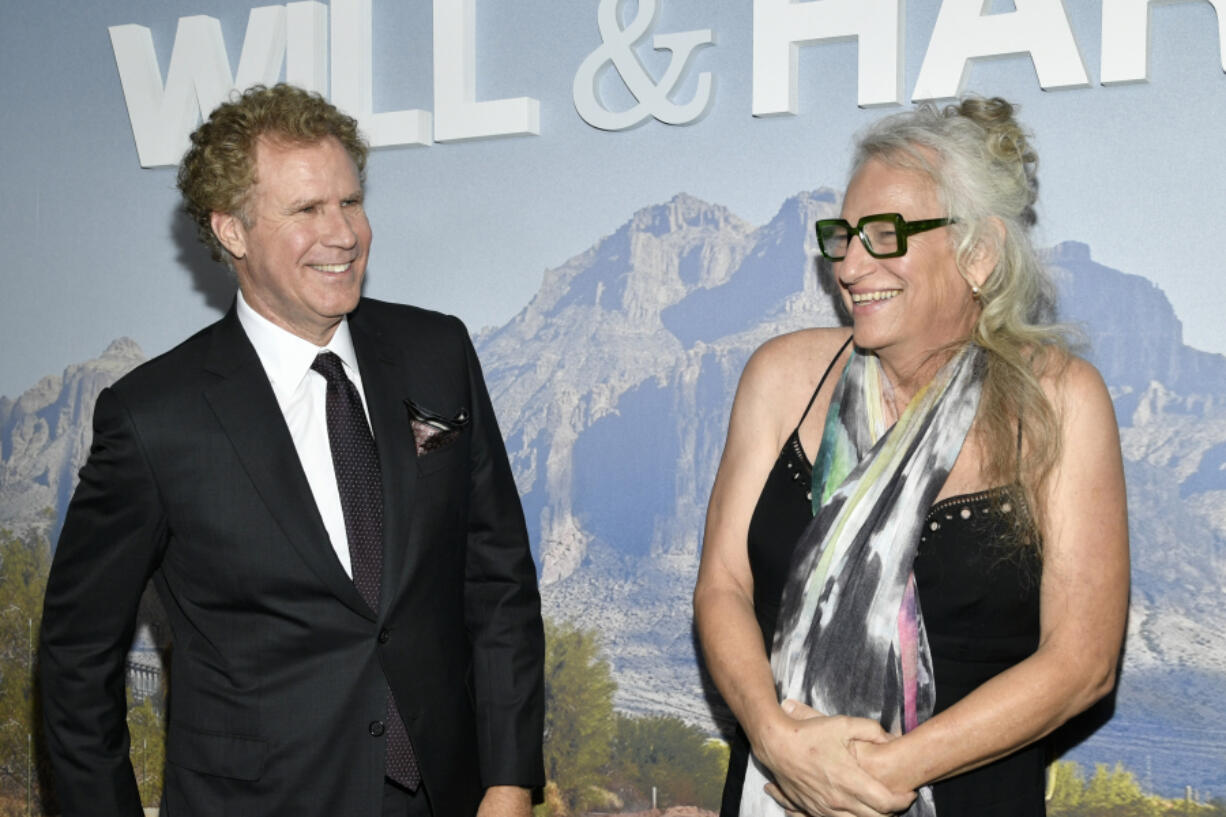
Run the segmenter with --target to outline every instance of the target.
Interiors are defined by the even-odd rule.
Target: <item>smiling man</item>
[[[467,815],[525,817],[531,810],[530,789],[542,785],[543,638],[535,574],[516,487],[468,333],[456,318],[360,297],[373,232],[362,202],[366,150],[353,121],[316,95],[282,85],[254,88],[216,110],[195,133],[179,172],[179,187],[202,240],[237,277],[239,293],[226,317],[103,391],[94,410],[94,444],[68,512],[47,585],[40,660],[48,744],[64,815],[141,815],[138,792],[129,759],[122,672],[142,589],[152,576],[173,630],[163,814],[217,817]]]

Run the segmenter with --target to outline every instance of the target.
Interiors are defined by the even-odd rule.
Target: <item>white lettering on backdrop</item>
[[[284,64],[286,81],[323,93],[328,69],[328,6],[314,0],[251,9],[237,71],[232,75],[219,20],[202,15],[180,18],[164,85],[149,28],[137,25],[111,26],[109,31],[141,165],[147,167],[177,165],[200,118],[226,99],[233,89],[277,82]],[[434,130],[431,114],[423,109],[374,113],[372,105],[373,69],[371,62],[371,0],[331,0],[331,100],[356,118],[372,146],[429,145],[433,137],[441,141],[539,133],[539,101],[527,97],[479,102],[475,99],[475,0],[433,0],[434,37]]]
[[[702,46],[713,44],[714,36],[710,29],[654,35],[652,48],[671,51],[672,55],[663,77],[657,83],[643,67],[632,48],[653,26],[658,8],[656,0],[640,0],[634,19],[623,29],[618,21],[617,12],[619,0],[600,0],[598,11],[598,28],[603,43],[586,57],[573,77],[572,96],[577,112],[589,125],[607,131],[630,129],[651,117],[667,124],[688,124],[700,118],[707,110],[712,98],[712,78],[709,72],[702,72],[698,78],[698,87],[690,101],[683,104],[674,103],[669,96],[680,80],[693,54]],[[638,103],[625,111],[610,111],[600,98],[597,88],[599,73],[607,65],[612,65]]]
[[[1170,4],[1189,0],[1104,0],[1102,12],[1102,48],[1100,81],[1105,85],[1120,83],[1148,81],[1148,66],[1150,23],[1150,7],[1154,4]],[[1207,0],[1214,8],[1218,23],[1220,61],[1222,70],[1226,73],[1226,2],[1222,0]]]
[[[476,101],[475,0],[434,0],[433,52],[434,56],[433,78],[435,111],[434,138],[439,141],[453,141],[519,134],[539,134],[539,100],[524,97],[486,101]],[[440,12],[440,6],[447,6],[446,14]]]
[[[283,67],[286,81],[323,93],[356,117],[374,148],[540,133],[540,102],[530,97],[477,101],[476,96],[475,0],[433,0],[434,110],[372,111],[371,0],[332,0],[330,8],[318,0],[302,0],[251,9],[236,73],[232,74],[219,20],[203,15],[180,17],[164,83],[148,27],[122,24],[109,29],[141,166],[176,165],[197,122],[237,88],[278,81]],[[857,104],[863,107],[902,104],[905,0],[753,0],[752,114],[757,117],[798,113],[798,52],[801,45],[850,39],[858,41]],[[1013,11],[985,15],[986,0],[943,0],[911,98],[918,100],[958,96],[971,59],[1028,53],[1043,89],[1084,86],[1090,82],[1062,0],[1014,0]],[[600,0],[597,15],[602,42],[577,69],[571,91],[578,114],[594,127],[619,131],[652,116],[670,125],[696,122],[712,103],[713,76],[701,72],[693,99],[683,104],[668,99],[696,51],[716,40],[710,29],[655,35],[653,47],[674,52],[665,74],[657,83],[643,68],[631,49],[653,23],[660,0],[641,0],[635,19],[623,30],[616,22],[616,0]],[[1101,83],[1106,85],[1147,80],[1151,5],[1189,4],[1192,0],[1102,0]],[[639,102],[626,111],[609,111],[598,98],[596,74],[610,63]],[[1222,70],[1226,73],[1226,0],[1195,0],[1210,3],[1217,14]]]
[[[755,116],[797,113],[798,45],[850,39],[858,40],[858,105],[864,107],[902,103],[900,67],[904,53],[904,0],[754,0],[752,112]],[[1089,79],[1062,0],[1014,0],[1014,11],[985,14],[986,0],[943,0],[912,96],[913,100],[950,98],[959,95],[969,60],[1012,54],[1030,54],[1042,89],[1088,86]],[[1101,84],[1142,81],[1147,78],[1151,5],[1188,3],[1192,0],[1102,0]],[[1226,0],[1195,0],[1211,3],[1217,13],[1222,69],[1226,73]]]
[[[432,143],[431,128],[432,118],[430,112],[418,109],[375,113],[373,109],[373,66],[371,57],[373,26],[371,0],[332,0],[331,21],[332,56],[331,65],[331,101],[339,108],[357,119],[361,130],[372,146],[413,145],[428,145]],[[201,105],[201,111],[205,114],[212,110]]]
[[[1072,32],[1063,0],[1014,0],[1015,11],[981,16],[984,0],[944,0],[913,93],[913,99],[926,100],[953,97],[961,93],[969,60],[979,57],[1029,53],[1043,89],[1086,86],[1089,82],[1084,63]]]
[[[904,21],[902,0],[823,0],[797,3],[790,0],[755,0],[753,14],[753,49],[752,112],[754,116],[798,113],[798,45],[854,38],[858,39],[858,105],[863,106],[900,104],[902,100],[902,59]]]

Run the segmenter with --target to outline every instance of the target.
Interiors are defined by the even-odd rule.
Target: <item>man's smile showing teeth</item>
[[[884,290],[879,291],[856,293],[851,293],[851,299],[854,304],[859,304],[887,300],[892,298],[899,294],[900,290]]]
[[[348,263],[336,264],[314,264],[308,265],[312,268],[322,272],[331,273],[339,273],[347,271],[352,264]]]

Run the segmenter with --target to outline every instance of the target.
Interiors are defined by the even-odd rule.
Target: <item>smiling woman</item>
[[[971,98],[941,111],[929,106],[882,120],[861,137],[840,218],[817,223],[818,247],[829,260],[853,329],[812,329],[776,338],[756,351],[741,379],[711,500],[694,612],[707,665],[739,723],[722,814],[884,815],[1043,815],[1043,736],[1111,689],[1123,631],[1128,581],[1127,528],[1121,458],[1111,402],[1096,370],[1070,354],[1051,316],[1050,285],[1029,240],[1035,196],[1035,156],[1007,101]]]
[[[901,385],[918,373],[933,351],[965,339],[978,312],[971,290],[991,269],[984,266],[985,253],[973,269],[963,270],[955,260],[953,244],[943,229],[917,233],[904,244],[897,240],[897,234],[879,233],[879,242],[892,234],[894,243],[907,251],[891,258],[872,254],[863,241],[850,242],[835,266],[841,297],[853,317],[854,333],[859,348],[876,350],[892,383]],[[843,213],[850,220],[862,221],[884,212],[900,213],[903,219],[944,221],[940,214],[944,207],[930,178],[921,171],[893,165],[879,159],[870,159],[856,172],[844,198]]]

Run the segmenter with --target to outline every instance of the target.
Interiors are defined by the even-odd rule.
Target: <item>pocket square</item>
[[[467,408],[460,408],[454,417],[449,418],[422,406],[410,399],[405,399],[406,404],[415,441],[416,452],[419,456],[439,450],[453,443],[458,438],[460,431],[471,421]]]

